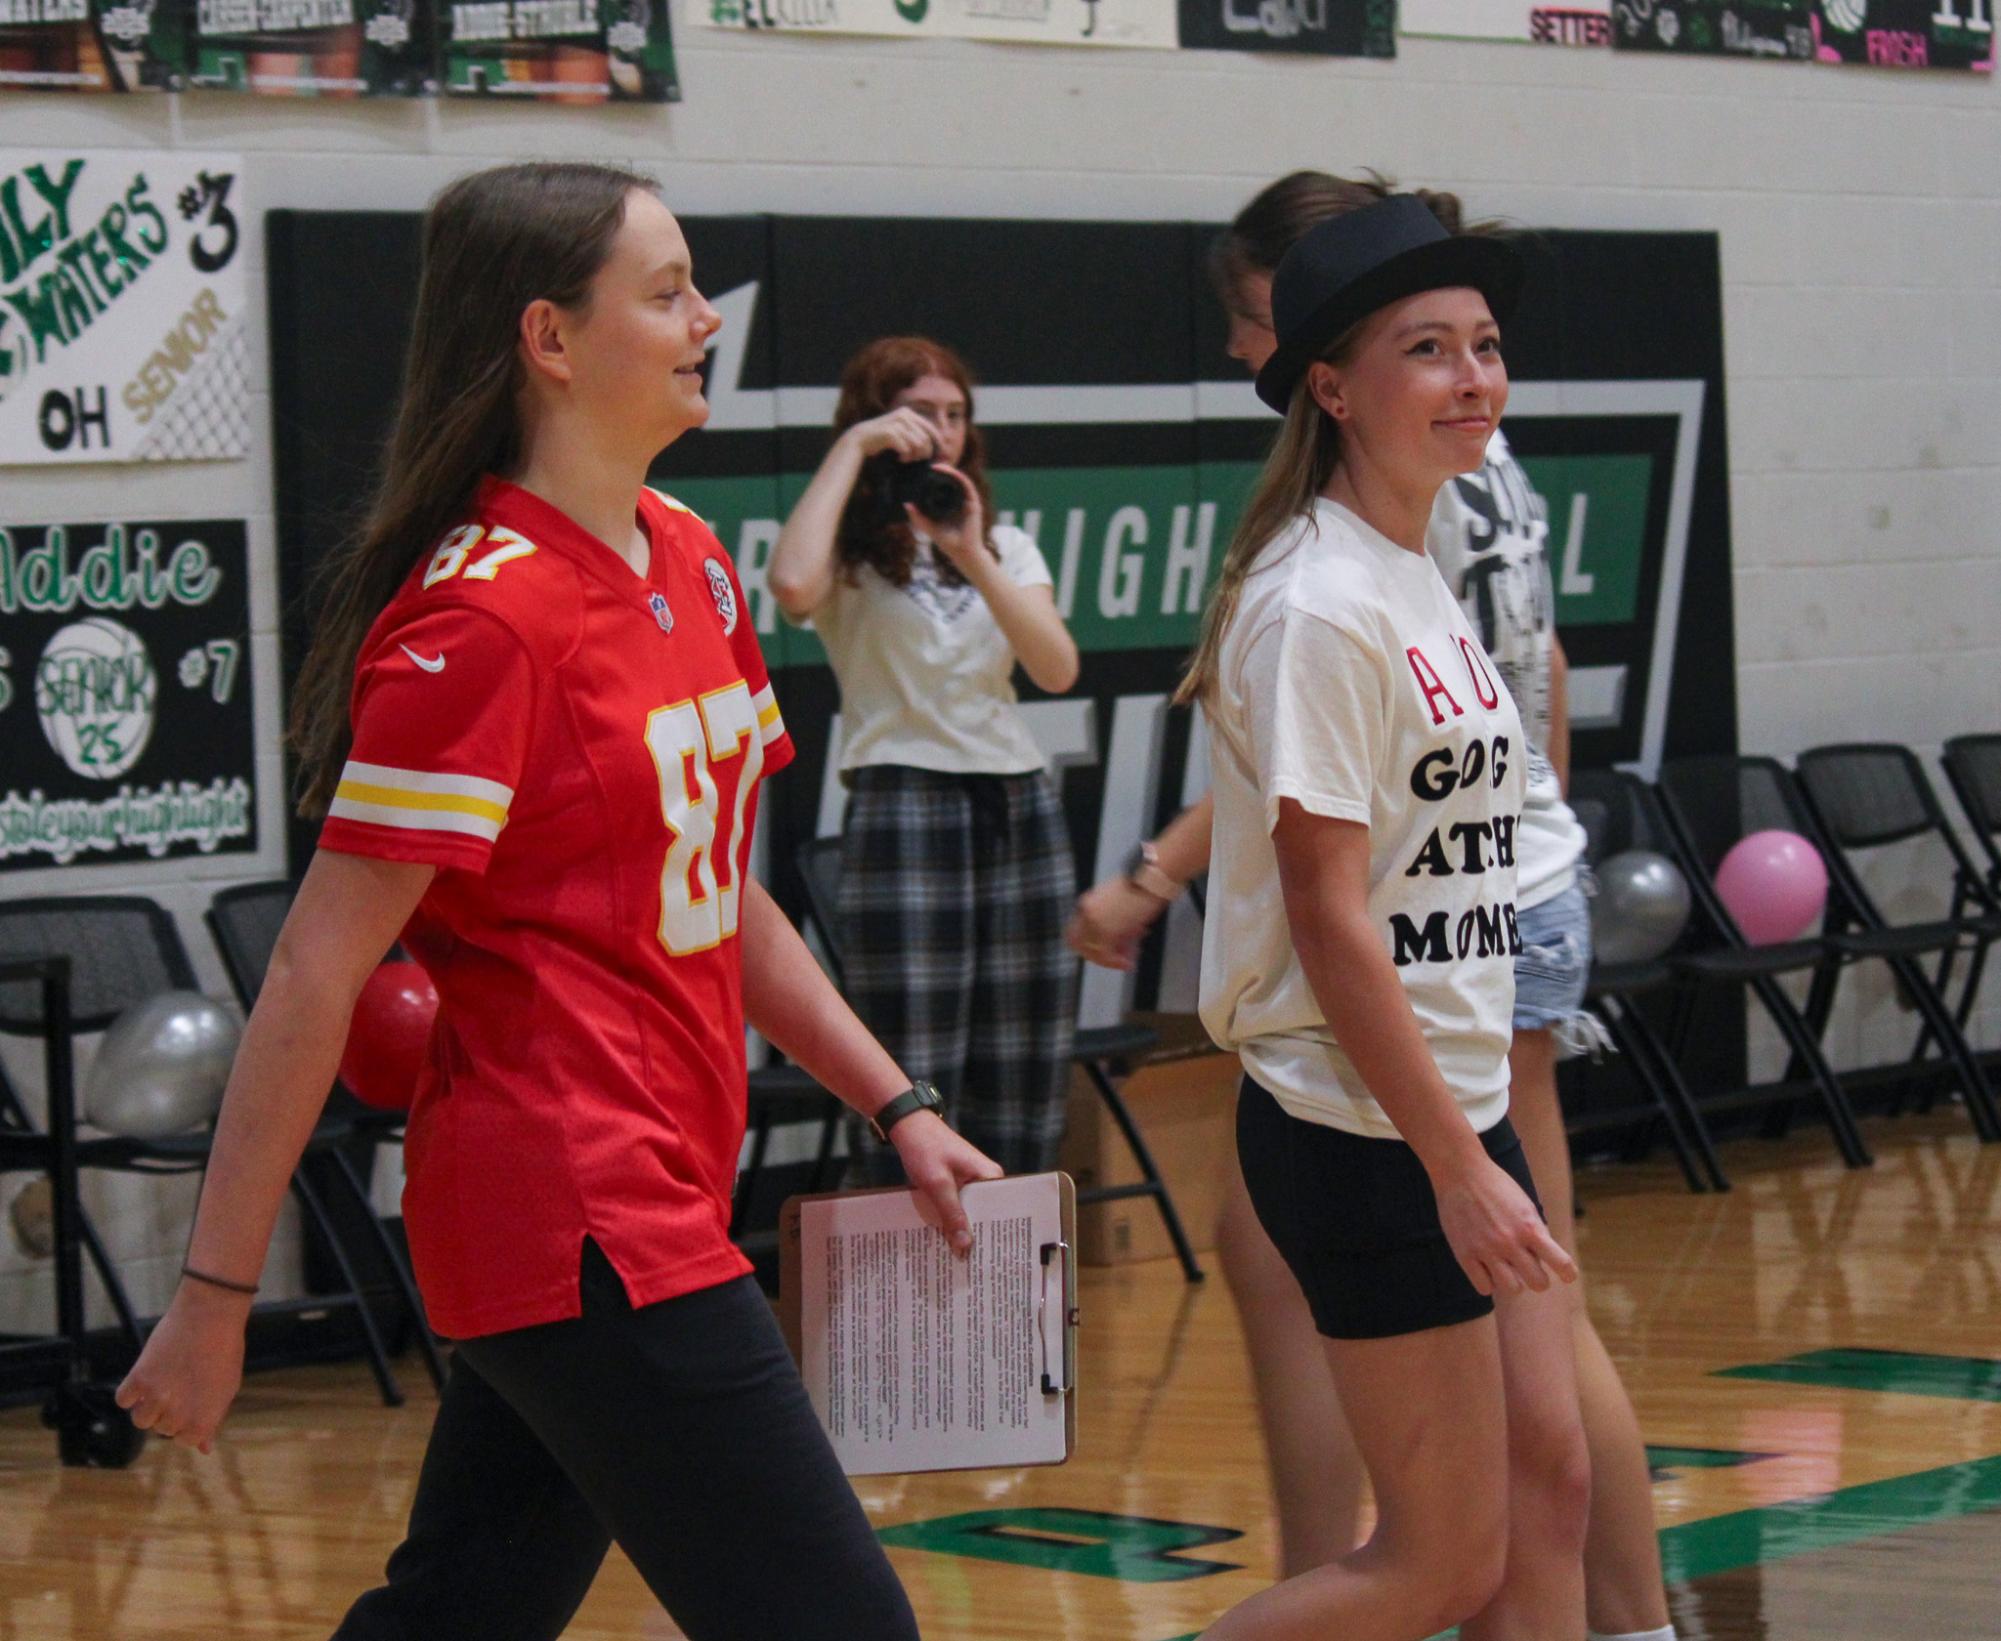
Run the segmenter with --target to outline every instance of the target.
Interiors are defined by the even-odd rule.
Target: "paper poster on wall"
[[[690,25],[738,30],[880,35],[902,38],[964,38],[1050,45],[1173,48],[1178,44],[1175,10],[1168,0],[685,0],[684,18]],[[1299,0],[1270,0],[1289,9]]]
[[[1994,0],[1811,0],[1811,20],[1817,57],[1822,63],[1964,70],[1992,73],[1995,67]]]
[[[1612,37],[1611,5],[1585,0],[1571,4],[1539,4],[1532,0],[1399,0],[1398,28],[1405,34],[1457,38],[1490,39],[1571,46],[1609,47]]]
[[[0,526],[0,737],[9,749],[0,781],[0,871],[256,849],[256,766],[250,666],[246,528],[241,519]]]
[[[558,104],[679,101],[680,93],[672,44],[669,0],[435,0],[443,87],[449,95],[495,96]]]
[[[0,0],[0,88],[50,91],[119,92],[177,89],[184,83],[183,62],[185,32],[177,0],[143,0],[115,5],[108,0]]]
[[[247,91],[262,95],[352,98],[368,95],[416,95],[435,87],[435,54],[430,32],[431,7],[422,0],[194,0],[189,83],[196,88]]]
[[[1812,0],[1614,0],[1614,48],[1621,50],[1749,56],[1785,61],[1813,61]]]
[[[243,261],[249,227],[237,156],[173,152],[0,149],[0,464],[235,459],[248,450],[248,399],[245,369]]]
[[[1179,29],[1183,48],[1383,57],[1395,56],[1396,0],[1180,0]]]

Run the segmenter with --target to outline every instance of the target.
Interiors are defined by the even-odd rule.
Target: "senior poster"
[[[690,25],[750,31],[880,35],[902,38],[962,38],[1049,45],[1173,48],[1179,43],[1175,9],[1169,0],[685,0],[684,18]]]
[[[0,735],[9,749],[0,782],[0,870],[253,850],[256,846],[256,765],[250,672],[246,529],[241,519],[0,526]]]
[[[1614,0],[1614,48],[1621,50],[1667,52],[1683,54],[1749,56],[1781,61],[1813,61],[1812,0]]]
[[[1931,68],[1992,73],[1995,66],[1994,0],[1811,0],[1811,20],[1817,57],[1823,63],[1902,68]]]
[[[1179,0],[1180,43],[1184,48],[1385,57],[1395,57],[1396,0]]]
[[[137,0],[116,5],[105,0],[0,0],[0,89],[113,93],[176,89],[184,83],[183,60],[185,33],[177,0]]]
[[[564,104],[679,101],[680,93],[672,45],[668,0],[436,0],[443,88],[448,95],[501,97]]]
[[[435,87],[435,52],[430,30],[431,7],[422,0],[194,0],[189,82],[196,88],[248,91],[262,95],[352,98],[367,95],[417,95]]]
[[[1526,43],[1605,48],[1611,44],[1613,27],[1610,0],[1578,0],[1574,3],[1539,3],[1535,0],[1400,0],[1398,26],[1403,34],[1461,38],[1506,40]]]
[[[248,449],[244,258],[251,226],[237,157],[173,151],[0,150],[0,464],[239,459]]]

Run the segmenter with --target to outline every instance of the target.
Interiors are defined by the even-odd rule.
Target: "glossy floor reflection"
[[[1866,1174],[1841,1170],[1816,1132],[1725,1148],[1737,1190],[1726,1197],[1689,1197],[1665,1167],[1598,1168],[1582,1176],[1584,1250],[1595,1317],[1632,1390],[1650,1445],[1677,1622],[1686,1641],[1982,1641],[2001,1636],[2001,1266],[2001,1147],[1980,1148],[1945,1116],[1868,1124],[1881,1161]],[[1273,1553],[1250,1390],[1230,1301],[1219,1280],[1191,1290],[1166,1262],[1089,1273],[1080,1455],[1065,1468],[866,1481],[860,1491],[913,1595],[927,1637],[967,1641],[1185,1637],[1269,1578]],[[128,1472],[62,1471],[31,1409],[0,1414],[0,1641],[322,1638],[396,1541],[431,1414],[413,1362],[411,1406],[385,1412],[360,1366],[260,1375],[213,1459],[155,1446]],[[616,1553],[570,1633],[578,1641],[676,1636]]]

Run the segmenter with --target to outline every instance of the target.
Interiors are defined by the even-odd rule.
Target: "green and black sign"
[[[0,790],[0,870],[255,850],[257,768],[250,681],[245,525],[240,520],[0,526],[0,739],[8,749]]]

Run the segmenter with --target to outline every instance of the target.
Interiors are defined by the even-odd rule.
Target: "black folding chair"
[[[1153,1198],[1187,1281],[1194,1283],[1204,1278],[1168,1187],[1129,1109],[1113,1080],[1159,1044],[1159,1035],[1150,1027],[1133,1021],[1105,1027],[1079,1027],[1074,1033],[1071,1059],[1084,1073],[1117,1126],[1142,1176],[1136,1183],[1082,1188],[1075,1193],[1078,1206],[1142,1197]],[[837,907],[841,843],[837,837],[810,841],[802,850],[799,862],[813,918],[838,975],[840,968]]]
[[[1608,963],[1594,959],[1586,990],[1586,1005],[1605,1025],[1635,1081],[1647,1095],[1691,1191],[1729,1190],[1711,1134],[1693,1095],[1655,1029],[1635,1001],[1646,994],[1670,993],[1684,983],[1665,954],[1651,961]],[[1655,798],[1642,781],[1621,771],[1574,771],[1568,798],[1587,835],[1585,863],[1593,868],[1616,854],[1639,849],[1670,856],[1673,848]],[[1622,1121],[1625,1114],[1615,1112],[1591,1119],[1584,1127],[1606,1127]]]
[[[1969,1112],[1982,1140],[2001,1140],[2001,1119],[1993,1092],[1964,1033],[1991,944],[2001,936],[2001,912],[1943,814],[1921,765],[1912,750],[1892,743],[1851,743],[1820,747],[1801,754],[1796,762],[1801,792],[1826,844],[1839,919],[1833,942],[1846,961],[1876,958],[1887,963],[1923,1022],[1911,1058],[1920,1062],[1935,1041],[1962,1084]],[[1928,836],[1936,837],[1948,852],[1954,884],[1945,918],[1893,923],[1868,892],[1854,857],[1863,852]],[[1830,977],[1823,994],[1809,1001],[1808,1018],[1818,1031],[1825,1028],[1835,985]],[[1956,1009],[1949,1001],[1948,987],[1957,958],[1968,957],[1968,972]],[[1926,975],[1922,960],[1936,955],[1937,974]]]
[[[1684,1039],[1695,986],[1725,983],[1748,988],[1785,1039],[1792,1054],[1785,1081],[1804,1090],[1819,1106],[1845,1162],[1852,1167],[1868,1166],[1874,1160],[1860,1134],[1852,1102],[1821,1050],[1818,1033],[1778,984],[1782,975],[1807,972],[1818,986],[1821,976],[1838,968],[1841,957],[1820,933],[1777,944],[1751,946],[1715,891],[1714,874],[1729,850],[1744,837],[1759,830],[1782,829],[1811,836],[1811,824],[1785,770],[1773,760],[1714,755],[1669,761],[1660,771],[1659,787],[1677,862],[1689,881],[1694,909],[1689,933],[1673,967],[1692,984],[1682,995],[1673,1041]],[[1768,1131],[1779,1132],[1791,1101],[1773,1105]]]
[[[1988,863],[1984,884],[1991,898],[2001,903],[2001,732],[1958,736],[1945,741],[1941,763]]]
[[[195,975],[171,916],[153,900],[140,896],[26,898],[0,904],[0,958],[65,955],[73,969],[72,1026],[77,1033],[104,1031],[126,1008],[168,989],[197,990]],[[256,1315],[297,1314],[352,1308],[361,1330],[365,1350],[385,1405],[400,1405],[404,1399],[390,1368],[383,1341],[345,1249],[316,1189],[300,1168],[289,1182],[307,1221],[333,1261],[344,1287],[333,1293],[258,1303]],[[76,1167],[141,1174],[199,1173],[206,1167],[213,1133],[206,1129],[151,1139],[123,1136],[79,1137],[74,1148]],[[24,984],[0,987],[0,1033],[41,1036],[45,1028],[39,990]],[[85,1246],[130,1342],[138,1344],[142,1333],[123,1285],[95,1233],[79,1225]],[[308,1142],[307,1156],[325,1156],[353,1134],[349,1124],[324,1116]],[[4,1105],[12,1126],[27,1142],[41,1141],[14,1091],[8,1088]],[[6,1133],[0,1131],[0,1168],[10,1165]]]
[[[239,884],[216,894],[205,917],[232,985],[247,1014],[254,1004],[299,885],[294,881],[280,879]],[[445,1362],[427,1321],[409,1263],[375,1210],[367,1187],[343,1144],[328,1147],[331,1177],[346,1198],[391,1279],[435,1387],[443,1390]],[[328,1114],[350,1126],[354,1139],[371,1144],[400,1140],[405,1126],[404,1112],[369,1107],[337,1082],[329,1095]]]

